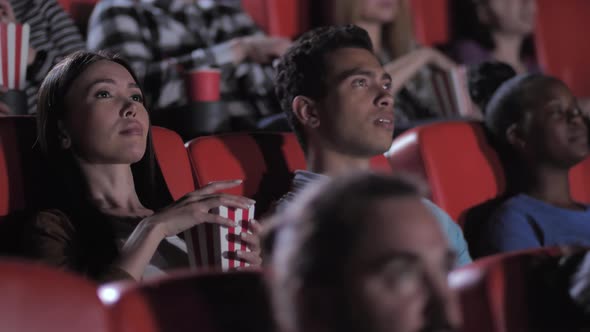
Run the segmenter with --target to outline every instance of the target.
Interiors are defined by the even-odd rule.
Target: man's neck
[[[570,191],[569,178],[569,174],[568,170],[558,168],[549,166],[541,166],[533,171],[534,177],[534,183],[527,192],[530,196],[545,201],[554,205],[566,208],[575,208],[577,205],[571,196]]]
[[[370,170],[370,158],[358,157],[347,155],[331,150],[318,148],[309,148],[306,156],[307,164],[307,170],[311,172],[333,176],[342,174],[353,171]]]

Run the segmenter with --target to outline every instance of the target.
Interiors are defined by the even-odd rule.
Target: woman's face
[[[148,115],[143,103],[143,95],[132,75],[122,65],[106,60],[101,60],[91,65],[78,77],[74,81],[65,96],[66,114],[64,119],[60,124],[62,131],[69,140],[62,140],[62,148],[70,148],[78,158],[88,163],[103,164],[131,164],[140,160],[145,153],[149,123]]]
[[[576,99],[564,84],[553,82],[545,89],[539,89],[539,96],[546,96],[540,99],[537,106],[525,113],[523,124],[523,136],[522,147],[526,156],[537,162],[564,168],[570,168],[587,157],[590,152],[588,134],[588,120],[579,107]]]
[[[399,1],[403,0],[357,0],[358,6],[360,13],[359,18],[363,21],[374,23],[384,24],[392,22],[395,18],[398,12],[399,5]]]
[[[536,13],[536,0],[487,0],[487,4],[483,4],[485,13],[483,16],[484,23],[489,24],[497,31],[508,34],[525,35],[531,34],[534,30]]]

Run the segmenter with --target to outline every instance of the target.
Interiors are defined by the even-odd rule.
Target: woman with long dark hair
[[[240,181],[228,181],[210,184],[173,202],[155,162],[151,138],[149,117],[143,101],[143,94],[131,69],[121,58],[101,53],[77,52],[62,60],[49,74],[41,85],[38,106],[38,142],[47,159],[52,181],[45,210],[34,216],[21,245],[25,255],[99,280],[127,278],[139,279],[165,270],[187,266],[188,262],[185,243],[175,235],[197,224],[208,222],[224,227],[233,226],[234,222],[209,212],[220,205],[238,208],[247,208],[255,202],[243,197],[214,193],[235,186]],[[260,263],[257,235],[243,233],[241,239],[250,245],[252,252],[237,252],[237,257],[254,264]]]

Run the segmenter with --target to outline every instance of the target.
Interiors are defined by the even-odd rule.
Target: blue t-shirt
[[[583,210],[578,211],[557,207],[524,194],[520,194],[505,202],[492,216],[483,229],[484,232],[481,237],[483,253],[487,254],[558,245],[575,245],[590,246],[590,205]]]
[[[446,212],[432,202],[423,198],[423,202],[439,223],[447,237],[448,240],[457,255],[457,265],[462,266],[472,262],[472,260],[468,250],[466,242],[461,229]],[[291,186],[291,191],[285,194],[277,204],[276,208],[280,211],[286,207],[304,187],[313,182],[321,179],[327,175],[324,175],[303,170],[296,170]]]

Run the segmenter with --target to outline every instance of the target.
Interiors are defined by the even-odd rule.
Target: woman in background
[[[534,31],[537,6],[535,0],[454,0],[451,7],[454,39],[450,46],[450,52],[453,59],[459,63],[467,65],[476,65],[485,61],[499,61],[509,64],[517,73],[540,72],[535,55],[532,35]]]
[[[512,196],[498,208],[482,229],[479,244],[483,253],[487,254],[533,248],[561,245],[590,245],[590,206],[575,200],[570,193],[569,171],[589,155],[589,116],[580,109],[577,100],[567,86],[558,79],[540,74],[522,74],[503,83],[487,105],[485,123],[506,170],[507,194]]]

